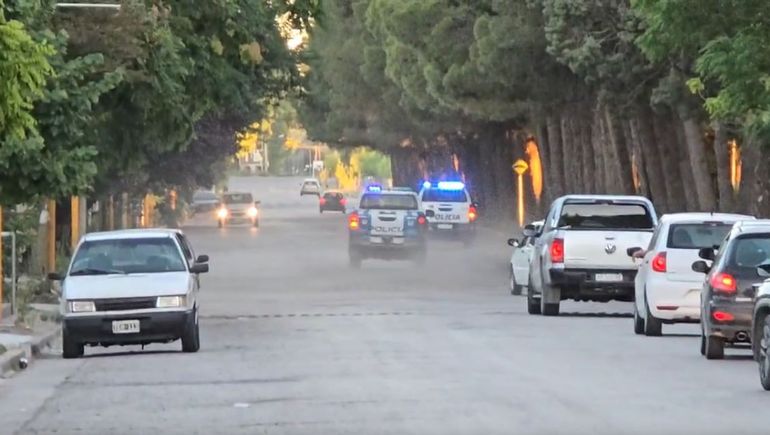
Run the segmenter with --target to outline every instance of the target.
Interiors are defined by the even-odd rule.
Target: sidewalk
[[[22,370],[47,347],[57,340],[60,335],[61,327],[57,320],[58,316],[58,305],[46,304],[31,304],[32,312],[29,317],[33,319],[30,327],[15,326],[16,318],[12,316],[4,317],[0,322],[0,378],[10,377],[15,372]]]

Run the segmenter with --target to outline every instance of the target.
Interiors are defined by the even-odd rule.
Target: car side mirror
[[[762,264],[757,267],[757,272],[759,276],[760,277],[765,279],[770,278],[770,264]]]
[[[710,272],[711,268],[706,262],[707,261],[699,260],[693,263],[691,267],[693,271],[698,273],[707,274]]]
[[[642,251],[642,248],[640,247],[631,247],[626,250],[626,252],[628,256],[633,258],[637,253]]]
[[[426,210],[425,212],[425,216],[430,218],[435,217],[435,211],[431,210]]]
[[[207,263],[196,263],[190,267],[190,272],[196,274],[204,273],[208,273],[209,271],[209,264]]]
[[[515,238],[511,238],[507,240],[508,245],[514,247],[518,247],[520,246],[520,242],[516,239]]]
[[[207,255],[199,255],[196,260],[196,263],[205,263],[209,262],[209,256]]]
[[[526,225],[523,229],[523,235],[526,237],[536,237],[538,234],[536,227],[534,225],[528,224],[530,225]]]
[[[59,273],[55,272],[52,272],[47,274],[47,279],[51,281],[61,281],[65,278]]]
[[[698,252],[699,259],[700,258],[706,260],[712,261],[716,258],[715,251],[713,248],[701,248]]]

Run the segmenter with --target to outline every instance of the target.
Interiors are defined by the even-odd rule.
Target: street
[[[757,381],[757,367],[747,350],[730,350],[724,361],[707,361],[699,355],[698,325],[664,326],[664,336],[656,338],[633,335],[630,303],[595,304],[564,302],[559,318],[527,315],[524,296],[511,296],[507,287],[509,250],[505,235],[484,230],[471,248],[450,240],[431,240],[426,267],[406,262],[367,261],[358,272],[348,268],[345,217],[339,213],[319,213],[315,196],[299,197],[300,178],[232,178],[229,191],[249,190],[263,203],[260,229],[245,225],[218,229],[214,222],[199,216],[185,227],[197,253],[211,255],[211,273],[202,277],[200,353],[182,354],[179,342],[141,347],[86,348],[86,358],[63,361],[55,351],[34,362],[27,371],[0,383],[0,434],[38,434],[253,433],[298,434],[378,433],[490,434],[494,433],[735,434],[768,433],[763,411],[770,400]]]

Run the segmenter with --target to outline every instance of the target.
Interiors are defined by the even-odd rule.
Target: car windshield
[[[560,227],[568,227],[572,229],[587,229],[647,230],[653,228],[653,219],[647,207],[641,204],[633,203],[568,203],[563,205],[558,225]]]
[[[207,201],[216,200],[218,199],[217,195],[213,192],[207,191],[197,191],[193,196],[193,201]]]
[[[416,197],[412,195],[403,194],[364,194],[361,199],[360,204],[360,209],[376,209],[399,210],[416,210],[418,206]]]
[[[672,224],[670,228],[667,243],[667,248],[678,249],[692,249],[711,248],[720,245],[723,240],[732,227],[732,224],[718,223],[689,223],[687,224]]]
[[[467,202],[468,198],[466,192],[463,190],[451,190],[431,189],[427,189],[423,192],[422,201],[427,202],[450,202],[454,203],[461,202]]]
[[[224,195],[224,204],[248,204],[254,202],[252,195],[248,193],[232,193]]]
[[[153,238],[139,238],[99,240],[86,241],[81,244],[74,258],[70,272],[71,276],[83,275],[178,272],[186,270],[184,261],[174,240],[169,237],[157,237]]]
[[[758,265],[770,263],[770,233],[745,235],[734,239],[727,260],[727,265],[730,270],[739,275],[746,277],[758,277],[756,269]]]

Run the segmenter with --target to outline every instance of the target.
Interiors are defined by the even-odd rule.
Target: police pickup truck
[[[478,216],[477,206],[472,202],[464,183],[457,181],[442,181],[435,183],[425,180],[419,194],[421,202],[421,209],[425,213],[430,229],[438,233],[444,233],[453,234],[461,238],[465,243],[469,243],[475,233],[475,222]]]
[[[426,258],[426,247],[425,234],[427,227],[427,221],[424,215],[419,209],[419,202],[415,193],[402,191],[386,190],[379,186],[368,186],[361,196],[358,207],[348,216],[349,242],[349,259],[351,267],[360,268],[362,261],[369,258],[389,260],[410,259],[422,264]]]

